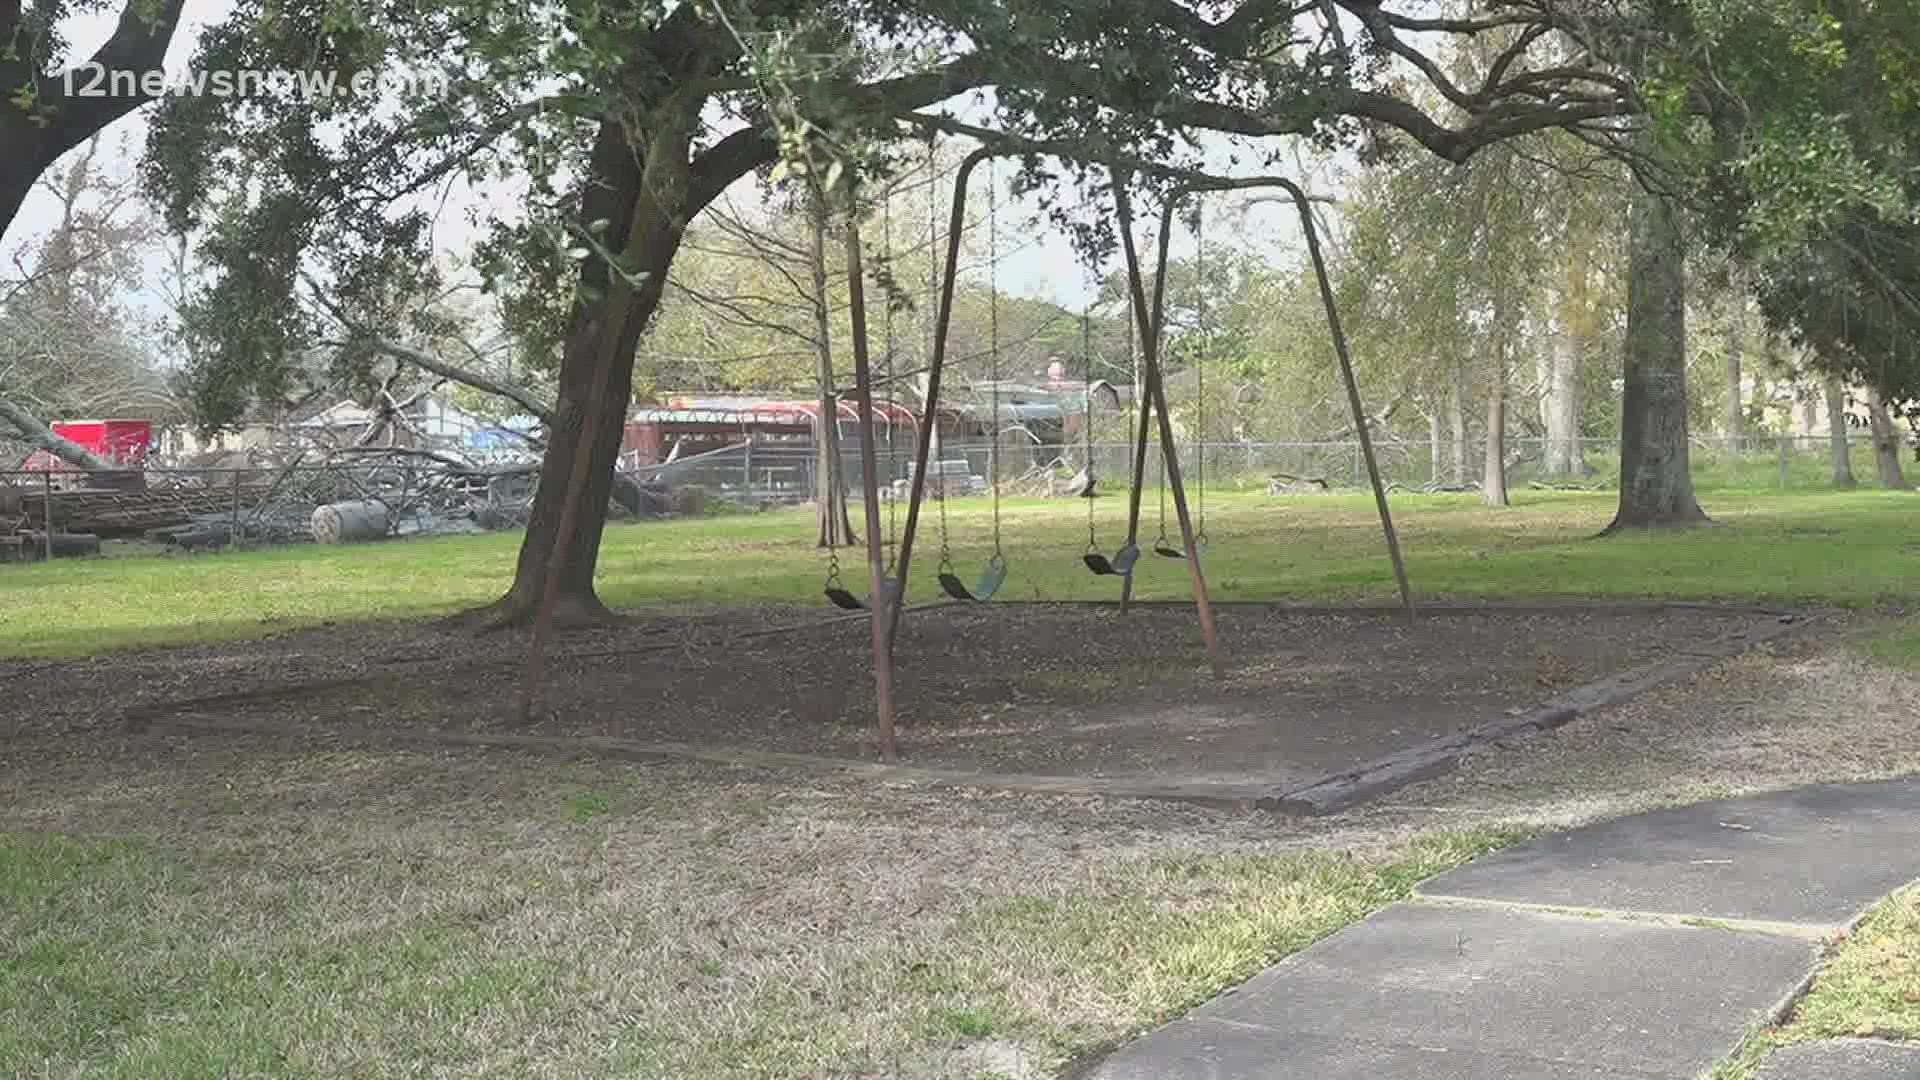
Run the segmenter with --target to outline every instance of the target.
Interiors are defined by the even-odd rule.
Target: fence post
[[[1783,434],[1778,440],[1778,458],[1779,486],[1784,491],[1789,485],[1789,465],[1788,436]]]
[[[238,549],[241,543],[240,506],[240,498],[241,480],[240,469],[236,467],[232,474],[232,504],[229,543],[230,548]]]
[[[44,497],[43,506],[44,551],[46,562],[51,563],[54,557],[53,535],[55,530],[54,515],[54,502],[52,480],[52,471],[43,472]]]

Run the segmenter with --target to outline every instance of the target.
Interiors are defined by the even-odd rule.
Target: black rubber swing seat
[[[1090,551],[1083,555],[1083,561],[1092,572],[1101,575],[1113,575],[1124,576],[1130,573],[1140,556],[1140,550],[1137,545],[1129,543],[1118,550],[1111,559],[1096,551]]]
[[[942,570],[938,575],[938,581],[944,592],[955,600],[982,602],[992,599],[1004,582],[1007,574],[1007,565],[1003,558],[996,556],[988,562],[975,584],[970,588],[950,569]]]
[[[840,584],[830,584],[823,591],[825,596],[837,607],[851,611],[870,610],[872,606],[868,598],[861,598]],[[897,594],[897,582],[892,578],[883,579],[882,589],[885,599],[891,601]]]
[[[1186,554],[1184,550],[1174,548],[1164,541],[1156,544],[1153,550],[1156,555],[1176,559],[1186,559]]]

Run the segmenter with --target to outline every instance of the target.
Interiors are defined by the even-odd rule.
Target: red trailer
[[[50,425],[53,432],[116,464],[130,468],[139,468],[144,464],[152,442],[153,421],[141,419],[61,420]],[[73,467],[44,451],[36,451],[22,466],[29,471],[65,471]]]

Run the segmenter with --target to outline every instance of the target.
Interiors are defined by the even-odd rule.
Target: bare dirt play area
[[[1103,787],[1243,784],[1287,790],[1529,710],[1604,677],[1714,647],[1764,616],[1754,610],[1677,605],[1436,608],[1407,625],[1391,610],[1292,609],[1267,605],[1228,605],[1218,611],[1224,657],[1217,671],[1208,664],[1188,605],[1144,605],[1124,617],[1105,605],[997,604],[910,612],[897,646],[902,765],[946,773],[1083,779]],[[801,754],[822,761],[875,761],[869,623],[775,608],[635,618],[618,629],[565,635],[557,645],[537,720],[527,724],[517,712],[525,640],[508,633],[481,637],[436,624],[300,632],[240,647],[177,650],[0,672],[47,711],[117,707],[134,728],[460,742],[473,737],[519,739],[529,748],[601,752],[690,750],[702,755]],[[806,629],[768,632],[808,620]]]

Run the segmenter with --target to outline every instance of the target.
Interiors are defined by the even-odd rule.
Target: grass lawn
[[[896,907],[828,950],[798,948],[806,929],[781,924],[787,883],[750,858],[765,805],[668,807],[644,790],[601,787],[564,798],[533,783],[512,843],[427,821],[318,836],[296,846],[211,828],[197,845],[0,833],[0,1074],[114,1078],[479,1076],[780,1077],[1014,1074],[1005,1055],[1041,1068],[1148,1027],[1409,892],[1415,882],[1518,837],[1511,829],[1438,830],[1368,850],[1081,857],[1067,886],[1030,876],[939,921]],[[762,931],[738,938],[741,906],[768,906]],[[800,858],[848,853],[816,839]]]
[[[1612,515],[1613,495],[1521,491],[1513,509],[1488,511],[1472,496],[1397,496],[1393,505],[1417,595],[1428,598],[1543,597],[1721,599],[1857,606],[1910,598],[1920,573],[1920,496],[1879,492],[1778,494],[1718,492],[1706,500],[1718,528],[1593,539]],[[326,549],[309,546],[196,557],[90,560],[4,568],[0,577],[0,658],[75,656],[122,648],[244,638],[321,622],[428,617],[490,601],[510,579],[519,537],[500,534]],[[825,559],[811,546],[808,510],[613,527],[606,537],[598,575],[603,598],[616,606],[767,602],[818,604]],[[1219,494],[1209,496],[1207,569],[1217,597],[1229,600],[1338,601],[1394,599],[1393,584],[1370,499],[1344,495],[1286,499]],[[1011,599],[1112,598],[1113,582],[1086,574],[1078,559],[1087,539],[1084,507],[1079,502],[1024,500],[1006,505],[1003,527],[1011,571],[1002,595]],[[983,500],[957,501],[951,519],[955,560],[966,578],[987,557],[990,532]],[[1144,598],[1181,598],[1186,576],[1169,560],[1150,560],[1137,585]],[[939,536],[931,514],[915,562],[915,596],[933,596]],[[1095,508],[1105,548],[1118,546],[1125,515],[1121,499],[1102,499]],[[1898,654],[1920,654],[1920,633],[1888,645]]]
[[[1769,1050],[1791,1043],[1817,1039],[1865,1037],[1899,1040],[1920,1040],[1920,883],[1899,891],[1876,906],[1854,931],[1830,949],[1808,993],[1795,1006],[1787,1024],[1752,1034],[1735,1057],[1714,1074],[1713,1080],[1749,1080]]]
[[[1913,885],[1881,902],[1826,960],[1810,993],[1797,1005],[1791,1023],[1780,1033],[1784,1039],[1797,1040],[1854,1035],[1920,1041],[1920,887]]]
[[[988,1080],[1047,1076],[1070,1057],[1138,1032],[1409,892],[1415,883],[1531,831],[1668,800],[1916,767],[1909,735],[1920,622],[1876,619],[1858,654],[1739,658],[1687,690],[1577,722],[1541,744],[1468,762],[1454,775],[1344,818],[1308,821],[1157,804],[927,790],[688,764],[561,763],[502,754],[356,749],[296,740],[137,738],[102,725],[79,703],[70,729],[36,712],[0,755],[0,1075],[168,1078],[190,1076],[892,1077]],[[1873,493],[1778,495],[1718,491],[1707,500],[1719,528],[1594,540],[1612,512],[1612,496],[1523,492],[1512,510],[1486,511],[1470,496],[1395,497],[1415,588],[1426,598],[1684,598],[1868,607],[1907,600],[1920,577],[1919,496]],[[308,547],[185,558],[126,558],[0,568],[0,659],[71,657],[130,647],[240,639],[313,623],[428,617],[492,599],[510,575],[518,537],[502,535],[327,549]],[[817,604],[824,569],[804,511],[612,528],[601,563],[602,592],[612,605]],[[1341,495],[1317,498],[1209,497],[1209,577],[1226,600],[1391,600],[1392,583],[1369,500]],[[1110,598],[1116,590],[1080,568],[1085,506],[1021,500],[1006,511],[1010,599]],[[1841,952],[1805,1012],[1829,995],[1839,1024],[1887,1029],[1913,989],[1914,892],[1848,943],[1866,952],[1843,984]],[[951,514],[963,575],[987,555],[985,508],[975,499]],[[1186,589],[1179,563],[1148,559],[1140,594],[1172,600]],[[928,597],[939,539],[929,531],[914,586]],[[1121,502],[1096,505],[1106,548],[1116,544]]]

